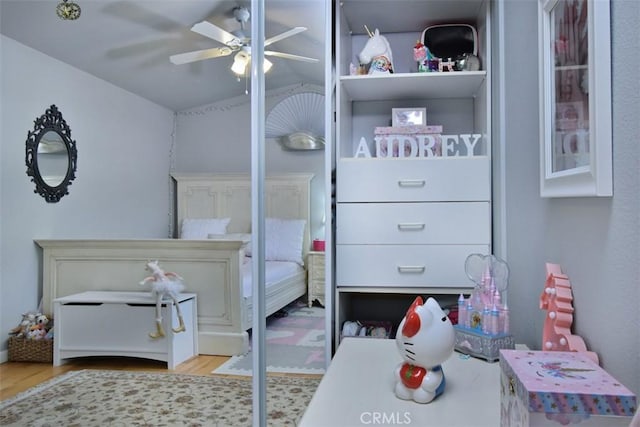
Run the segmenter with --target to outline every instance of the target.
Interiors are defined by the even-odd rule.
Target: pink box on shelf
[[[325,240],[315,239],[312,246],[313,251],[324,252],[325,250]]]
[[[443,125],[408,125],[410,126],[380,127],[376,127],[374,131],[374,135],[407,134],[438,134],[442,133],[443,129]]]
[[[637,407],[636,396],[629,390],[604,370],[585,354],[580,352],[545,351],[500,350],[501,383],[501,426],[555,426],[577,424],[581,427],[594,426],[628,426]]]

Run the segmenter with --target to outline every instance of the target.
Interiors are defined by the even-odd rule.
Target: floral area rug
[[[273,373],[323,374],[325,370],[325,308],[314,306],[310,308],[305,304],[299,301],[286,306],[283,311],[271,316],[267,319],[265,339],[266,345],[266,372]],[[252,375],[252,354],[250,350],[247,354],[233,357],[212,372],[215,374],[242,375]]]
[[[98,370],[82,370],[69,372],[4,401],[0,402],[0,426],[84,427],[131,426],[160,427],[199,426],[252,426],[252,382],[250,378],[235,378],[156,373]],[[267,426],[294,426],[298,424],[320,380],[315,378],[277,376],[267,378]]]

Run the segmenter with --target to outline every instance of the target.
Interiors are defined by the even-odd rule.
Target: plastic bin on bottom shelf
[[[363,321],[358,320],[354,321],[345,321],[343,324],[340,337],[342,338],[346,337],[369,338],[379,338],[386,339],[391,337],[392,327],[392,323],[388,321]]]

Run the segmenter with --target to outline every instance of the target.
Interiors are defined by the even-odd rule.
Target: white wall
[[[639,248],[640,204],[639,178],[640,146],[637,142],[640,131],[640,81],[637,76],[640,64],[638,56],[630,53],[640,51],[640,37],[637,29],[640,22],[640,2],[633,0],[612,0],[611,5],[612,19],[613,143],[614,196],[610,198],[585,198],[543,199],[539,197],[537,33],[537,2],[533,0],[505,2],[505,119],[506,133],[500,143],[505,145],[506,254],[511,268],[509,303],[512,313],[513,332],[519,341],[539,350],[544,313],[538,307],[538,299],[544,283],[544,266],[547,261],[560,264],[572,283],[575,311],[573,332],[584,338],[589,349],[598,353],[603,367],[635,393],[640,394],[640,290]]]
[[[41,295],[41,280],[40,254],[33,240],[44,238],[70,238],[167,237],[169,227],[169,154],[172,142],[173,112],[150,102],[20,44],[9,38],[1,36],[1,79],[0,206],[0,255],[0,349],[7,350],[6,332],[19,323],[21,312],[37,309]],[[35,187],[25,172],[25,143],[28,131],[33,129],[33,122],[52,104],[57,105],[71,129],[71,137],[77,142],[78,162],[75,180],[59,203],[49,204],[33,191]],[[0,362],[7,358],[5,351],[0,354]]]
[[[174,170],[183,173],[250,173],[251,161],[250,96],[248,95],[177,113],[176,138],[178,146]],[[324,207],[324,151],[285,151],[275,139],[267,139],[265,153],[266,174],[289,172],[313,173],[311,209],[311,228],[312,238],[318,238],[323,235],[322,226],[322,218]],[[323,88],[314,85],[298,84],[265,93],[265,108],[268,116],[269,112],[277,103],[294,94],[304,92],[313,92],[323,94]]]

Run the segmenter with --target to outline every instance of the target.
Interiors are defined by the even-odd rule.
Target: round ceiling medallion
[[[56,6],[56,12],[59,17],[64,20],[75,20],[79,18],[81,13],[81,10],[79,5],[73,2],[69,2],[68,0],[64,0]]]

